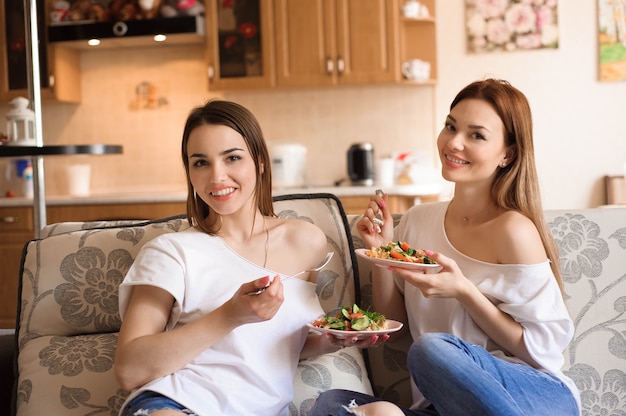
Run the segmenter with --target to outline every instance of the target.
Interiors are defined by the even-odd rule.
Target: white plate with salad
[[[392,333],[401,329],[403,325],[401,322],[387,319],[379,313],[362,310],[355,304],[349,307],[345,306],[335,313],[323,315],[311,323],[307,323],[308,327],[313,330],[325,334],[331,334],[338,338],[344,339],[356,337],[359,339],[364,339],[376,335],[382,335]]]
[[[381,267],[394,267],[415,270],[419,270],[425,273],[438,273],[443,267],[436,263],[425,254],[424,250],[410,248],[407,243],[401,242],[391,241],[375,249],[356,249],[355,253],[359,256]]]
[[[401,322],[392,320],[387,320],[388,325],[386,329],[357,331],[353,330],[339,330],[319,327],[307,322],[307,326],[313,330],[325,334],[331,334],[336,337],[342,339],[352,338],[356,336],[359,340],[368,338],[374,335],[382,335],[395,332],[401,329],[403,325]]]

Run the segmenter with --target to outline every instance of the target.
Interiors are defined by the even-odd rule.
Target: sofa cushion
[[[161,234],[179,231],[190,227],[186,219],[176,218],[164,222],[159,221],[113,228],[95,228],[58,234],[33,241],[26,246],[21,272],[20,292],[19,341],[45,335],[72,335],[95,333],[118,332],[121,323],[118,311],[117,288],[143,244]]]
[[[154,221],[68,223],[49,225],[44,231],[43,238],[27,243],[22,261],[17,338],[19,353],[17,359],[18,373],[16,402],[18,415],[55,414],[59,415],[116,414],[127,394],[119,389],[114,377],[113,364],[118,329],[121,323],[118,311],[117,288],[143,244],[160,234],[180,231],[189,227],[187,220],[180,216]],[[280,217],[299,218],[315,223],[327,234],[329,249],[336,252],[332,260],[319,274],[317,289],[323,307],[328,311],[359,300],[359,287],[353,276],[354,253],[345,214],[338,198],[327,194],[280,196],[275,200],[275,210]],[[372,393],[365,361],[360,350],[349,347],[336,353],[301,362],[294,384],[295,396],[290,409],[292,415],[302,415],[319,392],[336,387],[349,388]]]

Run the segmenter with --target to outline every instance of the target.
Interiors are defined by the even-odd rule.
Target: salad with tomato
[[[405,262],[427,264],[436,264],[436,262],[429,257],[424,250],[410,247],[408,243],[400,241],[391,241],[377,248],[373,247],[369,250],[365,252],[366,255],[373,258],[377,258],[395,260]]]
[[[364,310],[355,304],[351,306],[343,306],[337,314],[333,315],[325,315],[312,322],[313,326],[321,328],[350,331],[362,331],[387,329],[386,317],[380,313]]]

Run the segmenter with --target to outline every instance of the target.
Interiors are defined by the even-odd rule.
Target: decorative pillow
[[[187,220],[178,218],[162,222],[152,222],[116,228],[97,228],[59,234],[30,242],[27,246],[21,272],[20,292],[19,341],[45,335],[76,335],[90,333],[117,332],[121,323],[118,312],[117,289],[143,244],[161,234],[180,231],[189,227]]]

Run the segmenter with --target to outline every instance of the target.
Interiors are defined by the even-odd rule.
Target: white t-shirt
[[[544,370],[560,378],[571,390],[580,407],[579,392],[573,381],[560,371],[564,361],[563,352],[571,340],[574,333],[574,326],[548,261],[531,265],[486,263],[469,257],[457,251],[448,240],[444,226],[444,220],[449,202],[441,202],[413,206],[404,216],[395,231],[394,239],[408,242],[410,246],[439,252],[455,260],[464,274],[491,302],[522,325],[526,347],[533,358]],[[457,300],[448,298],[425,298],[418,289],[396,276],[395,282],[404,294],[411,335],[416,340],[422,333],[441,332],[453,334],[468,342],[482,346],[493,355],[507,361],[524,363],[520,359],[506,355],[477,325]],[[422,406],[426,401],[413,383],[414,407]]]
[[[144,390],[155,391],[173,399],[200,415],[212,416],[217,415],[289,415],[288,406],[293,397],[293,381],[302,348],[308,332],[306,324],[323,313],[313,284],[299,279],[290,279],[284,283],[284,302],[276,315],[268,321],[240,326],[198,356],[183,368],[169,375],[152,381],[131,393],[128,401]],[[130,290],[133,285],[150,285],[164,289],[174,297],[175,301],[165,330],[171,330],[215,309],[231,298],[241,284],[266,275],[273,277],[276,273],[249,262],[227,246],[222,239],[191,228],[180,232],[162,235],[147,243],[141,250],[119,289],[120,312],[123,317],[128,305]]]

